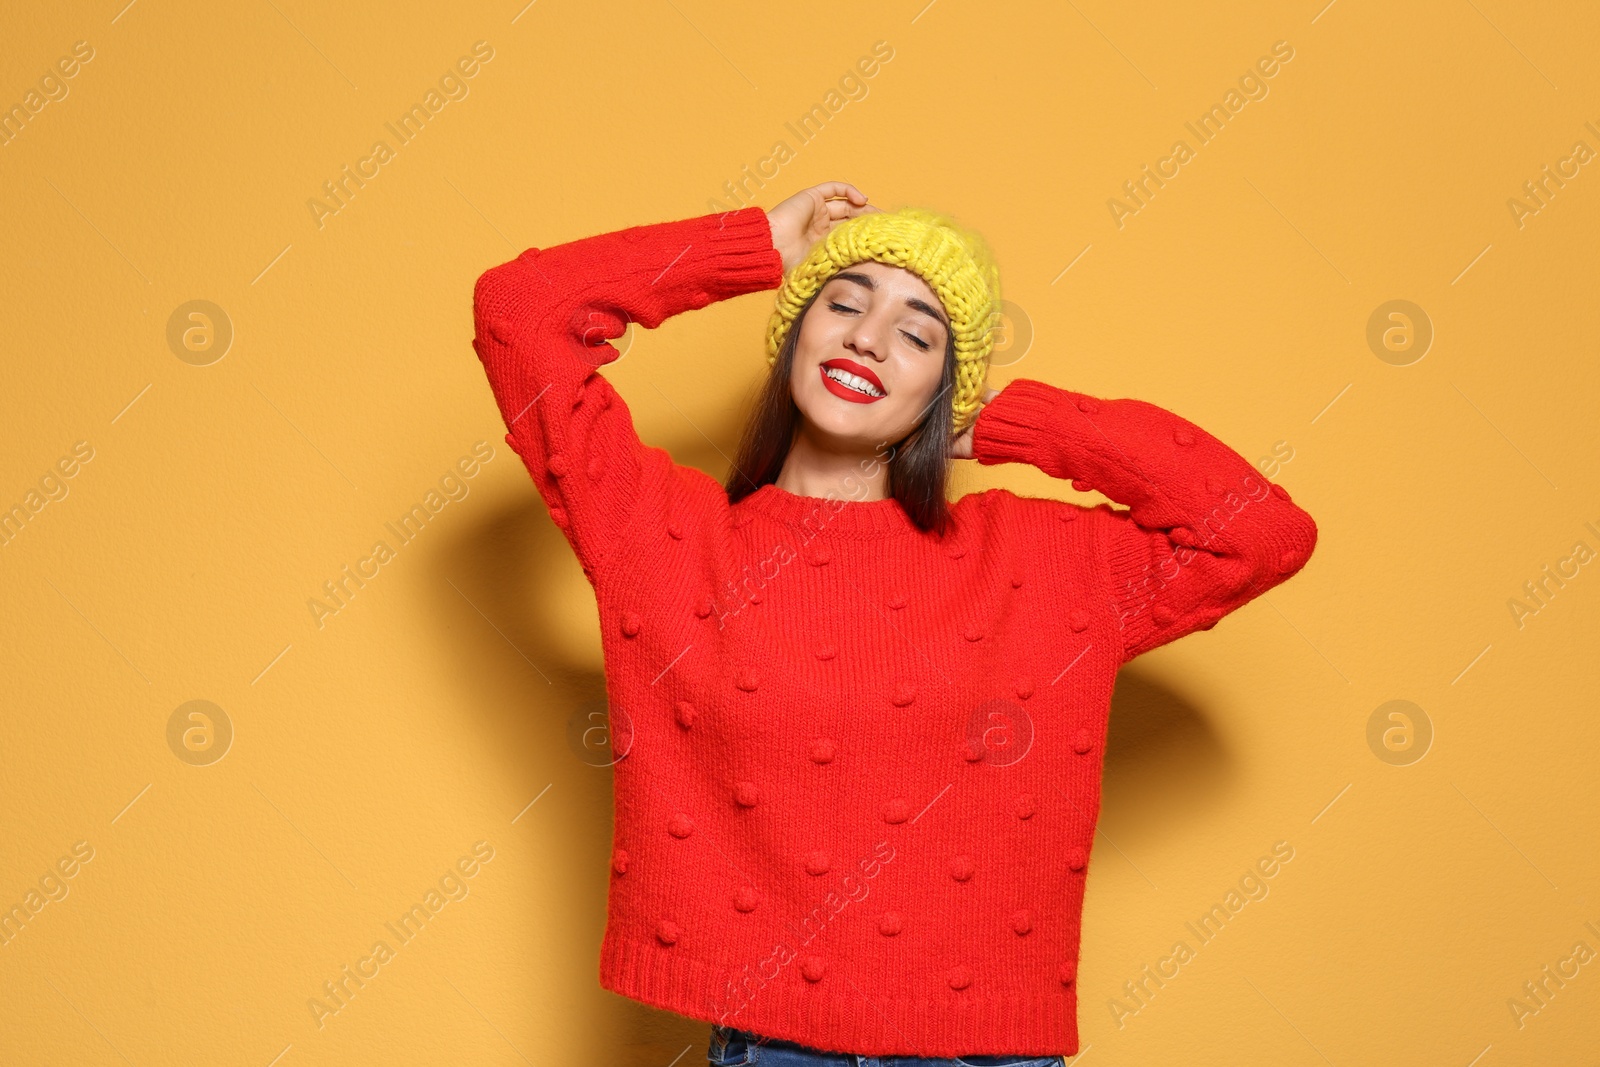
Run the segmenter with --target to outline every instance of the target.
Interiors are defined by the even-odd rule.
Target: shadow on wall
[[[1185,833],[1184,828],[1202,819],[1208,799],[1221,793],[1234,773],[1234,760],[1211,725],[1206,710],[1161,681],[1136,659],[1119,672],[1113,693],[1106,745],[1100,826],[1114,825],[1109,834],[1137,865],[1139,851],[1162,846]],[[1115,856],[1115,851],[1096,849],[1095,858],[1102,861]]]
[[[710,1025],[641,1004],[602,989],[598,982],[599,948],[605,925],[613,826],[613,777],[605,748],[572,740],[575,733],[598,730],[588,715],[605,701],[598,617],[591,588],[519,459],[503,441],[503,431],[494,438],[496,461],[514,463],[520,488],[515,503],[487,511],[474,526],[454,528],[440,555],[451,562],[450,582],[439,580],[435,617],[476,623],[438,628],[439,645],[452,650],[465,684],[458,706],[468,715],[461,728],[473,731],[500,761],[495,778],[532,785],[529,799],[549,782],[551,790],[514,827],[517,839],[540,849],[538,869],[551,873],[530,928],[537,933],[511,955],[528,960],[527,973],[534,976],[517,994],[528,1010],[559,995],[566,1008],[549,1014],[542,1040],[554,1048],[586,1047],[601,1033],[607,1047],[593,1050],[597,1059],[624,1064],[666,1065],[683,1053],[683,1064],[703,1058]],[[716,448],[732,454],[737,424],[716,425],[717,447],[694,431],[662,444],[679,464],[696,467],[720,479],[730,463]],[[558,796],[559,823],[543,805]]]
[[[498,455],[516,464],[523,495],[454,535],[443,558],[471,563],[454,569],[460,593],[441,580],[438,618],[461,618],[463,595],[494,624],[440,628],[441,645],[453,645],[469,688],[459,703],[477,716],[463,725],[484,737],[486,749],[500,753],[506,780],[551,784],[550,793],[560,796],[561,823],[519,824],[520,836],[544,849],[539,867],[553,873],[532,928],[538,933],[513,954],[531,961],[525,1003],[548,1002],[550,990],[566,990],[569,1009],[551,1017],[559,1030],[543,1036],[556,1047],[575,1047],[603,1032],[609,1046],[596,1055],[611,1062],[647,1064],[699,1061],[709,1036],[708,1024],[640,1004],[601,989],[597,980],[599,947],[605,924],[612,836],[613,780],[606,754],[575,749],[571,727],[605,699],[598,623],[591,588],[515,454],[499,440]],[[1135,663],[1118,675],[1109,726],[1101,820],[1135,864],[1140,853],[1181,832],[1230,775],[1228,754],[1200,710],[1146,673]],[[664,445],[677,462],[723,478],[739,427],[731,421],[715,427],[717,446],[694,431]],[[1101,862],[1119,862],[1110,849],[1096,852]]]

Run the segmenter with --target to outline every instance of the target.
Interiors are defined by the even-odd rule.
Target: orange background
[[[1303,573],[1215,627],[1137,660],[1118,679],[1079,977],[1084,1053],[1094,1064],[1556,1064],[1593,1054],[1600,997],[1594,646],[1600,612],[1596,327],[1600,14],[1589,4],[1469,4],[983,5],[950,1],[761,10],[735,3],[336,5],[283,0],[238,5],[115,0],[16,7],[3,16],[0,105],[16,104],[0,148],[6,381],[0,509],[20,508],[0,547],[5,714],[0,719],[0,909],[22,908],[0,947],[0,1062],[26,1064],[700,1063],[708,1027],[601,991],[596,976],[610,845],[610,772],[586,741],[603,682],[591,592],[512,452],[470,341],[473,280],[524,248],[786,196],[825,179],[854,181],[883,207],[917,202],[950,212],[996,247],[1013,321],[990,384],[1021,376],[1170,407],[1255,460],[1319,521],[1320,547]],[[645,439],[720,477],[759,375],[767,293],[634,331],[611,369]],[[437,911],[336,1013],[311,1007],[415,903]],[[1293,854],[1209,943],[1186,931],[1280,843]],[[392,551],[358,593],[321,617],[308,605],[382,539]],[[959,483],[1095,501],[1033,471],[962,469]],[[1184,940],[1193,956],[1153,996],[1134,1001],[1125,986]],[[1182,138],[1192,150],[1137,202],[1124,192]],[[1204,144],[1184,124],[1231,102],[1224,128]],[[419,504],[429,521],[408,541],[388,527]],[[427,121],[404,142],[388,129],[416,103]]]

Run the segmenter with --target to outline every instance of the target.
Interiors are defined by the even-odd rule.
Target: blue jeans
[[[935,1058],[908,1056],[869,1057],[848,1053],[823,1051],[780,1039],[761,1037],[748,1031],[713,1025],[708,1053],[709,1067],[796,1067],[1065,1067],[1062,1056],[972,1055],[955,1058]]]

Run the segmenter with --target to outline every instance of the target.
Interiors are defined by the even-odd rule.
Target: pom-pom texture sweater
[[[691,1017],[824,1049],[865,1055],[1076,1054],[1080,920],[1093,851],[1110,699],[1118,668],[1136,656],[1217,621],[1300,570],[1316,544],[1315,522],[1238,453],[1190,421],[1146,401],[1097,397],[1025,379],[1013,380],[977,417],[972,446],[978,463],[1024,462],[1118,503],[1091,507],[988,489],[955,500],[945,537],[919,532],[896,501],[801,497],[768,484],[734,505],[715,479],[638,440],[627,405],[599,372],[630,320],[648,329],[683,311],[780,285],[783,267],[763,209],[750,207],[532,248],[479,276],[474,291],[475,347],[516,451],[596,591],[616,761],[614,846],[599,978],[605,989]]]

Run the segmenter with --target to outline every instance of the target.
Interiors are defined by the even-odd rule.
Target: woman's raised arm
[[[1053,476],[1072,479],[1075,489],[1098,491],[1128,509],[1092,508],[1109,596],[1119,617],[1123,662],[1198,629],[1209,629],[1218,619],[1292,576],[1306,563],[1317,541],[1317,527],[1309,514],[1291,502],[1286,490],[1262,477],[1244,457],[1198,426],[1159,406],[1136,399],[1102,399],[1027,379],[1016,379],[982,408],[973,429],[972,456],[981,463],[1026,462]]]
[[[507,429],[506,442],[520,457],[591,581],[645,493],[665,483],[654,467],[671,466],[667,453],[640,443],[626,405],[597,370],[619,356],[609,341],[621,336],[630,321],[652,329],[674,314],[748,292],[778,287],[783,265],[763,209],[752,206],[733,211],[623,229],[546,248],[529,248],[514,259],[485,271],[474,284],[474,342]]]

